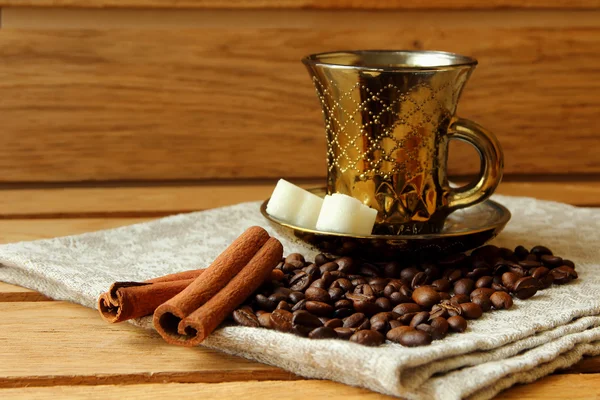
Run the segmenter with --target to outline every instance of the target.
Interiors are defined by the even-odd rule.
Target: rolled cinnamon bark
[[[111,323],[117,323],[131,319],[138,318],[152,314],[158,306],[178,294],[193,282],[194,278],[189,279],[175,280],[154,283],[148,282],[116,282],[110,287],[109,291],[100,296],[98,302],[98,309],[103,319]],[[196,276],[200,275],[196,272]]]
[[[250,261],[228,284],[206,303],[181,321],[178,326],[179,337],[175,341],[171,335],[169,342],[187,346],[194,346],[200,343],[217,328],[219,324],[241,304],[270,277],[271,272],[281,259],[283,254],[283,246],[276,238],[270,238],[267,242]]]
[[[183,344],[187,339],[178,333],[178,326],[180,321],[202,306],[229,283],[250,261],[269,239],[268,233],[262,228],[255,226],[248,229],[239,237],[222,253],[216,258],[209,268],[186,288],[174,297],[162,304],[155,310],[153,320],[155,328],[168,343]],[[281,261],[282,253],[277,261]]]

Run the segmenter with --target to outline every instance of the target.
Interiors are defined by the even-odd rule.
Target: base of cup
[[[384,235],[411,235],[434,234],[441,232],[444,226],[445,218],[438,218],[438,219],[421,222],[410,222],[394,224],[386,223],[380,223],[375,225],[373,232],[373,234]]]

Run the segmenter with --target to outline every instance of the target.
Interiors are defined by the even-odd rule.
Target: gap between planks
[[[239,183],[192,185],[181,186],[173,185],[164,186],[108,187],[64,187],[29,189],[0,189],[0,219],[73,218],[90,218],[111,217],[115,218],[134,217],[155,217],[184,212],[195,211],[236,204],[241,202],[265,200],[272,193],[276,180],[266,183]],[[600,182],[507,182],[500,184],[497,194],[534,197],[539,199],[557,201],[580,206],[600,206]],[[319,186],[323,181],[302,181],[301,186],[308,188]]]

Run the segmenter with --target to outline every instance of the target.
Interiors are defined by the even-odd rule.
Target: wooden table
[[[202,348],[190,349],[167,345],[156,333],[135,328],[127,324],[109,325],[100,319],[96,311],[65,302],[53,301],[36,292],[0,282],[0,398],[135,398],[225,398],[258,396],[262,399],[382,398],[386,396],[328,381],[305,380],[280,369]],[[266,197],[273,186],[268,182],[243,185],[214,185],[134,187],[15,189],[4,189],[0,198],[0,241],[4,243],[73,234],[134,223],[181,211],[202,209],[249,200],[258,200]],[[562,371],[529,385],[512,388],[499,397],[508,399],[529,399],[598,398],[600,394],[600,357],[585,359],[567,371]],[[600,183],[503,183],[500,193],[528,195],[580,204],[600,205]]]

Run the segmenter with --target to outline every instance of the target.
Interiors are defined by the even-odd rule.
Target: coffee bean
[[[318,317],[318,318],[321,322],[324,326],[326,322],[330,320],[330,318],[326,317]]]
[[[343,326],[343,322],[342,319],[336,318],[332,318],[323,325],[333,329],[336,328],[341,327]]]
[[[355,328],[359,326],[363,323],[366,318],[365,314],[361,313],[355,313],[343,319],[343,327],[351,328]]]
[[[445,337],[449,329],[449,325],[446,319],[441,317],[437,317],[430,320],[430,325],[432,329],[431,334],[433,340],[439,340]]]
[[[280,301],[276,307],[276,309],[281,309],[289,311],[291,311],[291,306],[285,301]]]
[[[420,330],[412,329],[412,328],[404,331],[400,334],[398,342],[404,346],[409,347],[414,347],[426,345],[431,344],[432,338],[430,334]]]
[[[452,270],[446,278],[448,279],[450,283],[453,283],[461,279],[462,277],[462,272],[459,270]]]
[[[338,271],[348,274],[353,274],[356,268],[356,264],[354,260],[352,258],[348,257],[342,257],[335,260],[335,261],[338,265]]]
[[[291,308],[292,313],[298,310],[302,310],[305,309],[307,300],[303,299],[299,301]]]
[[[298,261],[304,264],[305,263],[305,259],[303,255],[299,253],[291,253],[285,258],[285,262]]]
[[[401,303],[403,303],[410,302],[411,298],[399,292],[393,292],[389,297],[390,300],[393,305],[397,305]]]
[[[344,273],[338,270],[339,271],[333,271],[329,272],[330,276],[335,280],[343,278],[347,278],[347,274]]]
[[[366,279],[362,278],[357,278],[351,279],[351,283],[353,288],[357,286],[362,284],[366,284],[367,283]],[[347,278],[350,279],[350,277]]]
[[[259,322],[260,326],[266,328],[271,329],[273,328],[270,317],[271,315],[271,313],[266,312],[266,313],[259,314],[257,318]]]
[[[384,273],[384,277],[385,276],[389,278],[398,278],[400,275],[401,267],[399,263],[395,262],[392,261],[385,264],[383,268]]]
[[[482,295],[489,298],[496,290],[495,290],[491,288],[478,288],[471,292],[470,299],[473,299],[473,297],[480,296]]]
[[[311,264],[303,269],[303,273],[304,272],[309,276],[311,281],[317,279],[321,276],[321,272],[319,268],[316,264]]]
[[[333,328],[336,333],[339,339],[348,340],[349,340],[352,335],[356,332],[356,329],[352,328],[338,327],[340,328]]]
[[[415,275],[422,271],[415,267],[409,267],[401,270],[400,274],[400,278],[406,285],[410,285]]]
[[[490,288],[493,283],[493,277],[491,276],[481,276],[475,283],[475,287],[478,288]]]
[[[361,275],[369,277],[377,277],[381,275],[379,271],[374,265],[366,263],[364,263],[359,267],[358,271]]]
[[[302,325],[297,325],[293,324],[292,327],[292,333],[298,336],[305,337],[309,336],[307,335],[315,328],[311,327]]]
[[[384,320],[377,320],[373,322],[370,322],[370,329],[378,331],[384,334],[389,330],[389,322]]]
[[[297,325],[301,325],[310,327],[314,328],[322,326],[323,324],[320,319],[316,316],[304,310],[298,310],[293,313],[292,324]]]
[[[356,294],[361,294],[365,296],[371,297],[374,299],[375,297],[374,292],[370,285],[368,284],[362,284],[355,287],[353,293]]]
[[[530,277],[523,277],[516,282],[513,287],[513,292],[516,297],[522,300],[528,299],[529,298],[536,294],[536,293],[540,287],[540,283],[536,278]]]
[[[519,261],[518,264],[522,267],[528,269],[540,267],[543,264],[537,261],[523,260],[524,261]]]
[[[291,263],[285,262],[282,267],[281,270],[285,273],[291,273],[297,269],[302,267],[303,265],[299,267],[297,263]]]
[[[353,308],[349,307],[350,308],[340,308],[335,310],[332,315],[333,318],[345,318],[351,315],[355,312]]]
[[[563,265],[565,265],[573,269],[575,269],[575,265],[573,261],[565,259],[563,259]]]
[[[344,308],[348,308],[352,307],[352,301],[347,299],[342,299],[335,302],[334,307],[336,309]]]
[[[400,326],[403,326],[401,322],[396,320],[392,320],[388,322],[390,330]]]
[[[274,310],[277,304],[277,303],[271,300],[267,297],[261,294],[257,294],[255,298],[256,303],[258,307],[264,310],[270,311]]]
[[[513,290],[515,284],[521,277],[517,274],[513,272],[505,272],[502,276],[502,285],[509,289],[509,290]]]
[[[422,286],[415,289],[412,295],[412,299],[420,306],[426,308],[430,308],[434,305],[441,301],[440,295],[438,293],[433,287],[429,286]]]
[[[413,290],[417,288],[426,284],[428,280],[428,279],[427,275],[423,272],[418,272],[413,278],[411,282],[411,287]]]
[[[463,303],[470,302],[470,298],[468,295],[464,294],[455,294],[455,295],[451,297],[450,301],[459,304]]]
[[[360,301],[371,302],[375,300],[375,296],[371,295],[367,295],[356,293],[349,293],[349,292],[345,294],[345,296],[348,300],[355,301]]]
[[[492,304],[495,309],[508,309],[512,307],[513,303],[512,297],[507,293],[502,291],[498,291],[490,296],[490,300]]]
[[[449,316],[447,308],[443,306],[438,304],[433,306],[431,311],[430,314],[430,319],[436,318],[439,317],[447,318]]]
[[[400,316],[407,314],[421,312],[419,311],[423,311],[421,307],[417,304],[413,303],[402,303],[393,308],[393,312],[394,312]]]
[[[532,253],[528,254],[526,258],[524,259],[527,260],[534,261],[538,261],[538,257],[534,254],[530,254]]]
[[[472,279],[464,278],[459,280],[454,283],[454,290],[455,294],[463,294],[468,295],[472,292],[475,287],[475,283]]]
[[[467,321],[461,316],[457,315],[449,318],[447,320],[449,327],[452,331],[461,333],[465,331],[467,327]]]
[[[467,304],[465,303],[456,303],[451,300],[449,301],[443,301],[439,304],[447,310],[449,316],[460,315],[462,315],[463,312],[461,306],[460,308],[460,304]]]
[[[305,293],[305,297],[307,301],[313,301],[326,303],[330,301],[331,299],[329,294],[326,290],[316,287],[310,287],[306,289]]]
[[[531,249],[531,253],[537,256],[538,257],[540,257],[544,255],[553,255],[552,251],[546,247],[544,246],[539,245],[537,246],[536,246]]]
[[[312,339],[336,339],[339,337],[334,329],[329,327],[324,326],[322,327],[316,328],[309,333],[308,337]]]
[[[234,321],[240,325],[250,327],[259,327],[260,323],[258,319],[254,313],[250,310],[246,309],[238,309],[233,312],[233,317]]]
[[[521,260],[523,260],[529,253],[529,252],[524,246],[520,245],[514,249],[514,252],[515,256]]]
[[[435,288],[438,292],[448,292],[450,289],[450,284],[449,280],[445,278],[441,278],[436,280],[432,282],[431,286]]]
[[[472,302],[480,306],[483,312],[486,312],[490,310],[492,306],[491,300],[490,299],[487,295],[483,294],[477,294],[479,295],[472,296],[471,299]]]
[[[531,276],[534,278],[538,279],[542,279],[549,274],[550,270],[548,268],[544,267],[537,267],[531,271]]]
[[[414,330],[415,329],[408,326],[399,326],[391,329],[387,332],[386,337],[389,340],[396,343],[400,343],[400,338],[404,333],[405,332]]]
[[[380,297],[376,299],[375,303],[379,308],[379,309],[384,311],[388,311],[392,309],[392,304],[390,300],[384,297]]]
[[[289,294],[288,298],[292,303],[296,303],[300,301],[305,299],[305,296],[303,292],[295,291],[294,291]]]
[[[434,329],[429,325],[424,323],[423,323],[413,327],[418,330],[430,334],[428,335],[432,335]],[[433,336],[432,337],[433,339]]]
[[[318,288],[326,290],[330,284],[321,278],[319,278],[312,282],[310,285],[311,288]]]
[[[423,311],[413,315],[415,316],[411,319],[410,326],[414,328],[418,325],[423,323],[429,320],[430,315],[428,311]]]
[[[287,297],[282,300],[286,300],[289,299],[289,296],[292,292],[292,290],[288,288],[284,287],[278,287],[274,289],[274,293],[281,294],[285,295]]]
[[[330,261],[323,253],[319,254],[315,257],[315,264],[318,266],[322,265]]]
[[[319,269],[321,272],[321,273],[334,271],[337,270],[338,270],[338,264],[334,262],[329,262],[320,266]]]
[[[342,288],[345,292],[353,290],[354,286],[352,285],[351,281],[346,278],[340,278],[333,282],[338,284],[340,288]]]
[[[529,269],[518,264],[511,263],[510,265],[509,263],[509,272],[512,272],[520,276],[521,277],[527,275],[527,270]]]
[[[292,332],[292,322],[293,316],[291,312],[284,310],[279,309],[272,312],[270,316],[271,324],[274,329],[283,332]]]
[[[359,300],[353,302],[353,306],[356,311],[367,315],[370,316],[382,311],[380,307],[375,303],[370,301]]]
[[[359,330],[351,336],[349,340],[356,343],[367,346],[379,346],[385,341],[385,337],[380,333],[376,331],[368,330]]]
[[[482,316],[483,312],[482,308],[477,304],[470,302],[472,303],[464,303],[460,304],[460,306],[462,310],[462,314],[461,314],[464,318],[471,319],[476,319]]]
[[[509,290],[504,286],[498,283],[492,283],[492,289],[493,289],[497,292],[508,292]]]
[[[475,268],[471,271],[466,274],[466,277],[476,281],[477,280],[481,277],[486,276],[492,273],[493,271],[491,267],[487,266],[487,264],[486,263],[486,267],[481,267]]]
[[[342,299],[345,293],[345,291],[341,288],[331,288],[331,286],[328,292],[330,299],[330,301],[335,302],[336,302]]]
[[[315,301],[306,301],[305,306],[306,310],[318,316],[328,316],[332,314],[334,310],[333,306],[323,302]]]
[[[554,283],[560,284],[564,284],[578,278],[578,273],[572,268],[564,265],[554,269],[550,272],[554,280]]]
[[[290,279],[290,289],[294,291],[303,291],[308,288],[311,282],[311,279],[309,275],[305,272],[300,272]]]
[[[451,297],[449,293],[445,292],[439,292],[440,296],[440,299],[443,300],[449,300]]]

